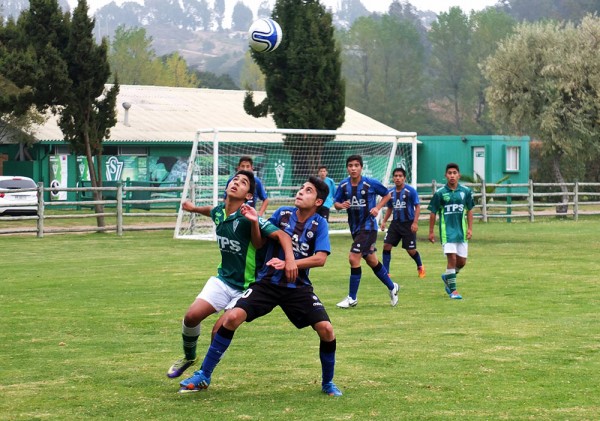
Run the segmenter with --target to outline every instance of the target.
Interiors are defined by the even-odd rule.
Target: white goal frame
[[[261,135],[260,142],[255,143],[276,143],[283,144],[283,138],[288,135],[332,136],[331,144],[349,142],[363,143],[368,142],[391,143],[391,148],[382,183],[388,186],[391,174],[395,166],[395,158],[399,144],[410,144],[411,150],[410,184],[416,188],[417,182],[417,147],[418,141],[416,132],[389,131],[385,132],[367,131],[363,132],[332,130],[288,129],[256,129],[229,127],[213,128],[199,129],[196,133],[189,158],[185,182],[180,205],[189,199],[195,201],[193,184],[194,180],[193,174],[199,145],[203,142],[212,144],[212,174],[219,174],[219,145],[226,143],[240,143],[240,135]],[[211,240],[217,239],[213,225],[209,234],[197,234],[187,231],[184,226],[184,217],[185,213],[193,221],[196,216],[179,208],[175,230],[173,238],[180,239]],[[212,176],[212,206],[217,206],[223,194],[219,189],[219,178]],[[342,230],[330,230],[330,233],[348,233],[348,229]],[[352,150],[352,154],[361,154],[361,150]],[[204,140],[201,136],[209,136],[213,140]],[[212,226],[212,221],[208,221]]]

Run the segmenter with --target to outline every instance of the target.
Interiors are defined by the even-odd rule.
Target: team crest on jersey
[[[444,201],[448,202],[450,199],[450,195],[448,193],[444,193],[443,196]]]
[[[461,199],[464,200],[465,196],[465,193],[464,192],[460,192]]]
[[[365,195],[366,193],[364,189],[361,190],[361,195]]]
[[[233,224],[233,231],[235,232],[239,224],[239,220],[236,219]]]
[[[312,231],[309,231],[306,233],[306,237],[309,239],[313,238],[314,234]]]

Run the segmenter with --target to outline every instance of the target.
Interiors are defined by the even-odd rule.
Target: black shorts
[[[362,230],[353,235],[352,233],[353,243],[350,250],[351,253],[360,253],[364,257],[365,257],[373,253],[377,250],[375,246],[377,238],[378,232],[375,230],[370,231]]]
[[[411,228],[412,222],[402,222],[392,221],[386,234],[384,238],[384,244],[389,244],[395,247],[399,244],[400,240],[402,240],[402,248],[408,250],[412,250],[416,249],[416,233],[412,232]]]
[[[283,311],[291,322],[299,329],[310,326],[322,321],[330,321],[327,313],[323,305],[311,286],[296,288],[290,288],[273,284],[269,282],[259,282],[251,284],[234,306],[246,310],[247,316],[246,322],[250,322],[271,312],[276,306],[280,306]]]

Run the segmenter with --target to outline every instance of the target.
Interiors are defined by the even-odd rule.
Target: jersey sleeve
[[[386,204],[386,207],[393,210],[394,206],[393,194],[392,197]],[[392,188],[388,190],[388,193],[392,193],[395,189],[396,188]]]
[[[335,193],[334,202],[336,203],[340,203],[344,202],[344,189],[342,186],[344,182],[342,181],[337,188]]]
[[[316,234],[315,247],[315,252],[325,252],[329,255],[331,252],[331,248],[329,236],[329,230],[327,220],[324,218],[320,218],[319,223]]]
[[[469,188],[465,197],[465,205],[467,209],[468,210],[469,210],[473,209],[475,205],[473,197],[472,190],[470,189]]]
[[[419,205],[420,203],[419,195],[418,194],[416,189],[415,188],[411,188],[410,190],[411,194],[411,198],[414,205]]]
[[[256,184],[256,192],[257,198],[263,201],[268,198],[266,190],[262,182],[259,178],[255,178]]]
[[[427,209],[433,213],[437,213],[439,209],[440,205],[440,195],[439,191],[436,191],[432,197],[429,204]]]
[[[378,180],[374,179],[369,179],[369,183],[370,182],[373,189],[376,194],[382,197],[386,196],[389,192],[389,189]]]

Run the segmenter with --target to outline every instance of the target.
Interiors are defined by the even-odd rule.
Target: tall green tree
[[[251,24],[253,20],[253,13],[250,8],[240,1],[235,4],[232,15],[232,30],[237,31],[247,31]]]
[[[105,86],[111,74],[108,59],[108,43],[105,37],[100,44],[96,44],[93,32],[95,23],[88,15],[88,6],[86,0],[79,0],[69,27],[69,37],[64,54],[68,67],[67,73],[72,83],[71,88],[61,101],[62,108],[59,120],[59,125],[67,141],[76,153],[87,157],[88,167],[92,185],[96,187],[102,186],[102,142],[110,136],[110,130],[116,123],[116,100],[119,90],[117,79],[109,89]],[[96,204],[98,226],[104,226],[103,205]],[[95,200],[101,200],[102,196],[101,191],[94,191]]]
[[[429,39],[432,45],[431,60],[431,65],[434,75],[434,87],[439,97],[445,99],[450,107],[453,124],[457,133],[462,132],[464,115],[468,108],[467,104],[473,101],[472,81],[476,74],[477,68],[470,55],[472,30],[468,16],[458,7],[453,7],[448,11],[440,14],[437,21],[433,22],[429,35]]]
[[[495,118],[514,130],[542,139],[542,154],[550,159],[555,182],[564,183],[563,166],[577,162],[587,156],[598,158],[600,127],[598,117],[600,110],[600,59],[597,52],[600,47],[600,18],[587,16],[579,27],[551,22],[520,25],[513,36],[502,42],[498,50],[486,61],[484,72],[490,83],[486,96]],[[558,210],[566,210],[568,199],[566,187],[563,185],[563,204]]]
[[[343,124],[345,117],[345,84],[341,76],[341,65],[340,52],[335,40],[331,14],[327,12],[318,0],[277,0],[272,17],[280,24],[283,32],[283,40],[278,49],[269,53],[260,53],[252,52],[252,56],[265,76],[265,85],[267,96],[260,104],[255,104],[251,90],[247,92],[244,102],[246,112],[256,117],[264,117],[271,112],[278,128],[323,129],[335,130]],[[292,156],[293,174],[297,181],[305,179],[308,174],[315,174],[325,142],[318,138],[307,139],[301,146],[290,139],[286,138],[285,143]]]

